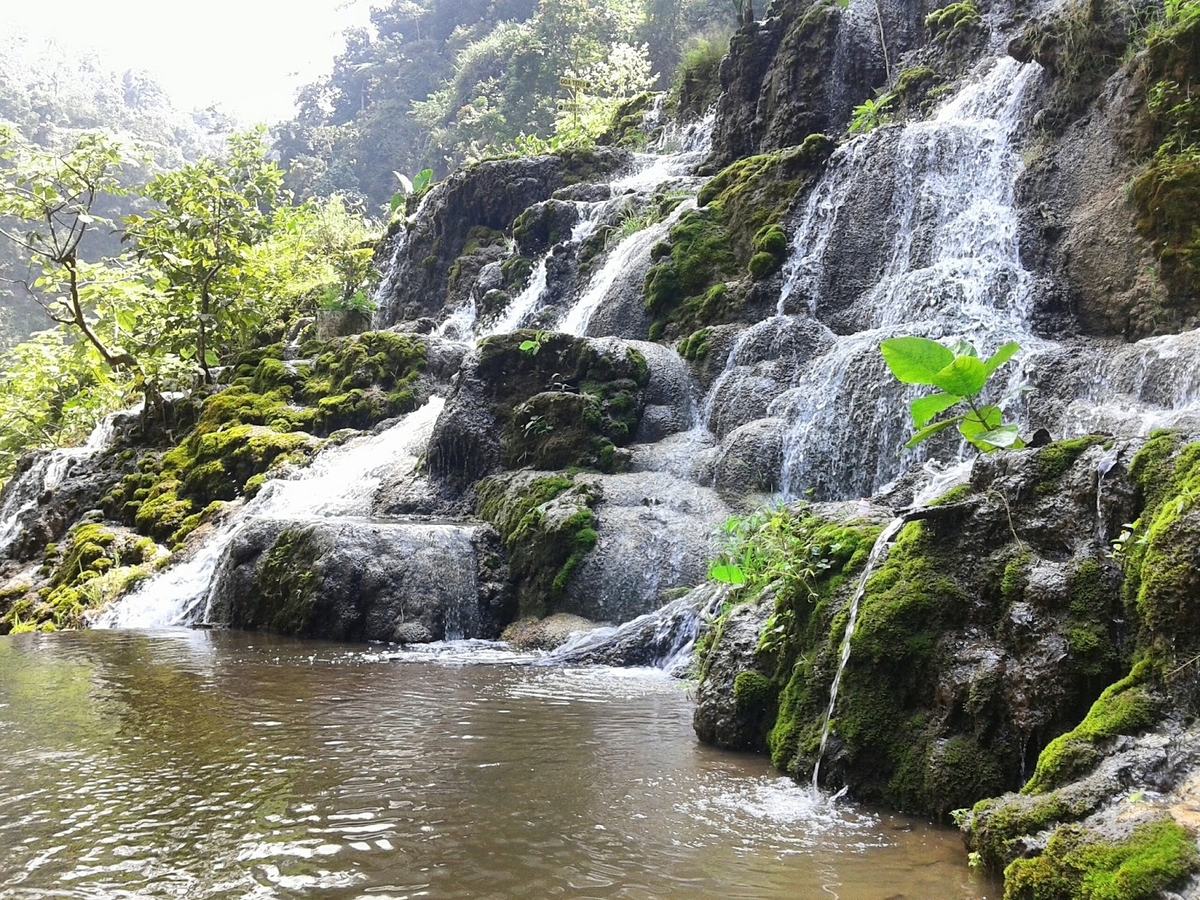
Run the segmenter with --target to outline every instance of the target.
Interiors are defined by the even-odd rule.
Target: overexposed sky
[[[54,0],[46,4],[31,0],[0,0],[0,31],[23,31],[35,39],[51,38],[63,49],[92,49],[113,69],[141,68],[150,72],[166,89],[176,106],[185,111],[215,103],[239,118],[244,126],[257,122],[273,123],[290,116],[295,89],[329,71],[333,57],[341,48],[340,32],[349,25],[366,24],[371,0],[100,0]]]

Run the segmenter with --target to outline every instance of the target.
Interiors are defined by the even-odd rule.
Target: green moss
[[[933,37],[948,42],[958,33],[977,27],[980,22],[979,8],[973,0],[959,0],[926,15],[925,24]]]
[[[1131,463],[1130,471],[1142,491],[1145,503],[1135,538],[1127,543],[1122,563],[1126,576],[1123,590],[1127,605],[1134,607],[1140,625],[1139,642],[1165,675],[1200,651],[1200,561],[1200,442],[1185,444],[1173,433],[1159,433],[1149,439]]]
[[[645,91],[621,102],[615,109],[608,129],[596,140],[600,146],[613,146],[636,150],[644,148],[647,142],[648,137],[644,129],[645,115],[654,99],[654,94]]]
[[[741,712],[753,712],[765,709],[773,699],[775,691],[771,679],[756,670],[740,671],[734,679],[733,691],[737,709]]]
[[[776,270],[786,256],[787,241],[779,222],[783,221],[800,187],[815,178],[834,144],[823,135],[812,135],[800,147],[738,160],[704,185],[698,197],[698,208],[684,214],[670,231],[668,244],[651,252],[656,264],[648,271],[644,286],[647,309],[664,328],[669,324],[683,334],[707,325],[735,320],[743,302],[745,287],[727,291],[726,282],[736,281],[748,270],[758,279]]]
[[[300,528],[283,531],[263,558],[256,580],[258,597],[246,617],[247,625],[280,634],[301,635],[309,632],[316,595],[317,577],[311,569],[320,552],[313,540],[313,528]]]
[[[969,847],[979,854],[984,864],[993,870],[1002,870],[1013,857],[1012,844],[1020,838],[1040,832],[1057,823],[1078,820],[1092,811],[1084,807],[1070,805],[1058,791],[1038,798],[1008,797],[978,801],[971,811]]]
[[[965,499],[973,493],[973,487],[969,484],[962,484],[951,488],[938,497],[931,501],[930,506],[950,505]]]
[[[1168,817],[1140,825],[1124,840],[1113,842],[1088,841],[1085,831],[1072,826],[1062,826],[1055,831],[1041,855],[1032,858],[1015,860],[1005,871],[1005,900],[1151,900],[1160,896],[1162,891],[1200,870],[1195,836]]]
[[[1102,435],[1090,435],[1082,437],[1054,442],[1038,450],[1037,457],[1037,466],[1039,478],[1037,492],[1041,495],[1050,494],[1057,490],[1057,482],[1071,467],[1083,452],[1092,447],[1103,443],[1109,439]]]
[[[709,341],[710,329],[704,328],[696,331],[679,343],[678,350],[680,356],[687,360],[694,361],[703,359],[709,353]]]
[[[518,475],[496,476],[479,481],[476,492],[476,514],[496,527],[509,553],[510,576],[516,587],[521,615],[544,616],[554,601],[564,593],[576,571],[598,540],[594,514],[590,508],[596,498],[587,487],[577,485],[573,477],[557,475],[528,479]],[[548,506],[558,500],[556,512],[548,516]]]
[[[112,601],[133,581],[146,573],[145,565],[154,559],[157,549],[153,543],[116,533],[98,524],[85,522],[71,529],[61,544],[47,546],[48,584],[35,595],[28,596],[28,586],[21,589],[22,599],[6,604],[0,603],[0,608],[8,607],[0,619],[0,634],[34,630],[55,630],[84,627],[86,614]]]
[[[1027,549],[1018,552],[1005,566],[1000,586],[1001,596],[1008,605],[1019,601],[1023,598],[1028,580],[1028,571],[1033,557]]]
[[[1161,701],[1153,691],[1154,668],[1148,661],[1143,660],[1135,665],[1130,674],[1104,691],[1081,723],[1075,728],[1051,741],[1040,754],[1034,774],[1022,789],[1022,793],[1031,794],[1045,793],[1088,771],[1100,758],[1098,744],[1119,734],[1135,734],[1153,725],[1161,714]]]
[[[214,500],[230,500],[255,494],[272,468],[305,462],[319,445],[310,435],[325,435],[343,428],[364,428],[416,408],[417,400],[413,387],[426,363],[425,345],[415,336],[384,332],[368,333],[328,341],[312,366],[290,366],[281,361],[279,344],[238,357],[237,369],[242,374],[231,387],[205,397],[195,426],[178,445],[161,455],[147,455],[139,465],[139,472],[122,480],[103,501],[106,513],[161,541],[179,544],[201,520],[200,512]]]

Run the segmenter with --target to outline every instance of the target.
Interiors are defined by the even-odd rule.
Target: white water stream
[[[294,479],[279,478],[268,480],[259,493],[207,539],[191,558],[164,570],[108,609],[93,623],[100,628],[147,628],[190,624],[205,620],[206,604],[214,573],[224,553],[241,529],[255,518],[281,518],[292,519],[362,517],[370,515],[372,498],[384,473],[415,468],[445,401],[435,397],[388,429],[377,434],[356,438],[318,454],[312,465],[300,471]]]

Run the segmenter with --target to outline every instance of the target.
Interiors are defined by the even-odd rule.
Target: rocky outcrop
[[[1135,511],[1127,471],[1134,447],[1085,439],[1018,454],[983,458],[976,464],[970,484],[901,529],[886,558],[868,578],[835,713],[835,727],[820,771],[831,785],[847,784],[856,796],[913,811],[942,815],[1005,787],[1017,787],[1042,746],[1082,717],[1091,701],[1128,666],[1129,642],[1121,622],[1120,573],[1108,556],[1108,542]],[[787,626],[769,642],[770,653],[744,636],[744,620],[736,619],[727,650],[721,628],[712,653],[720,683],[739,677],[729,651],[741,656],[740,670],[759,673],[770,685],[755,680],[755,703],[734,709],[741,721],[720,705],[720,689],[702,689],[696,729],[715,740],[745,742],[747,724],[763,716],[762,739],[776,764],[801,778],[810,775],[845,622],[845,608],[861,576],[862,553],[854,555],[841,582],[826,581],[815,599],[779,594],[772,619]],[[813,553],[827,553],[816,536],[821,518],[808,527]],[[1099,494],[1097,488],[1102,459],[1106,471]]]
[[[642,390],[650,374],[644,357],[634,348],[618,341],[575,338],[568,335],[520,331],[487,339],[467,359],[436,428],[429,450],[430,471],[435,478],[461,489],[503,469],[527,465],[546,470],[582,464],[611,472],[617,465],[617,447],[626,444],[637,430],[644,402]]]
[[[258,518],[241,531],[226,552],[210,593],[210,619],[215,623],[287,634],[359,641],[364,640],[422,643],[450,638],[496,638],[514,614],[496,534],[486,526],[366,521],[343,519],[296,521]]]
[[[529,208],[550,198],[558,189],[612,173],[630,161],[626,152],[603,149],[594,151],[567,151],[554,155],[488,160],[460,170],[430,189],[410,219],[391,236],[389,274],[379,290],[375,325],[382,328],[423,316],[435,316],[455,306],[473,286],[484,266],[500,260],[505,236],[511,236],[516,219]]]

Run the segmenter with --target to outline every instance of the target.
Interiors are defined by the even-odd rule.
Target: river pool
[[[565,668],[525,664],[489,647],[411,653],[232,632],[179,630],[156,632],[84,632],[0,638],[0,898],[391,898],[632,898],[838,898],[848,900],[996,898],[997,885],[970,870],[955,832],[821,798],[774,773],[760,757],[720,752],[696,743],[688,685],[651,670]]]

